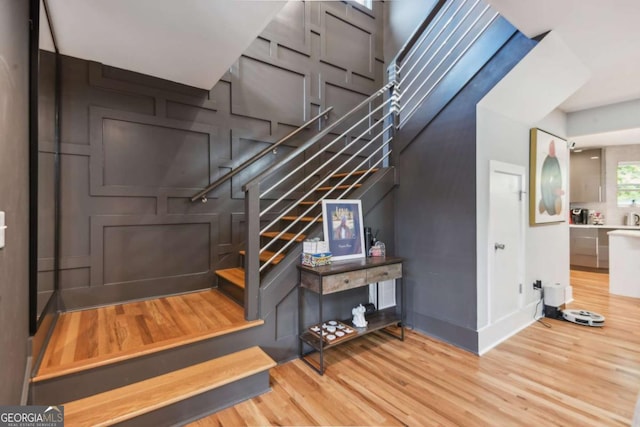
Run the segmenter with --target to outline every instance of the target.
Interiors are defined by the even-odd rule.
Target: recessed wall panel
[[[325,27],[323,35],[325,42],[325,46],[324,59],[331,63],[340,65],[358,73],[368,75],[372,73],[372,44],[373,42],[371,33],[338,18],[329,13],[325,13]]]
[[[210,248],[210,224],[160,224],[153,225],[109,226],[103,229],[104,284],[109,284],[205,272],[209,270]]]
[[[304,122],[305,104],[305,76],[301,74],[280,68],[275,67],[248,57],[242,56],[239,61],[237,73],[238,83],[232,85],[232,113],[264,118],[271,118],[284,123],[300,125]]]
[[[209,173],[209,135],[190,131],[110,119],[104,119],[103,124],[104,164],[104,185],[183,188],[191,188],[207,186]]]

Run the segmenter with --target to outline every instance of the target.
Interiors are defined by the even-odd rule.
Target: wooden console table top
[[[339,261],[323,266],[313,267],[298,265],[300,272],[300,286],[317,293],[326,294],[343,291],[381,281],[396,279],[402,277],[402,258],[396,257],[370,257],[360,259]]]

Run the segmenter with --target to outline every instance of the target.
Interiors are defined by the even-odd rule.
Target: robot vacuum
[[[566,309],[562,311],[562,317],[566,320],[574,323],[583,325],[596,327],[600,327],[604,326],[605,317],[600,314],[585,310],[571,309]]]

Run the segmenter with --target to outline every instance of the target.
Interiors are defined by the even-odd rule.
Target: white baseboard
[[[482,355],[509,338],[535,322],[534,311],[536,305],[539,301],[534,301],[517,311],[509,315],[490,325],[484,327],[478,330],[478,354]]]

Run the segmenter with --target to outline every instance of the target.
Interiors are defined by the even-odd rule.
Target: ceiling
[[[97,62],[209,90],[248,47],[282,8],[287,1],[232,0],[46,0],[55,32],[58,49],[63,54]],[[52,50],[53,46],[41,19],[41,42],[44,49]]]
[[[47,0],[61,53],[206,89],[211,88],[283,7],[286,1],[263,0]],[[640,98],[640,23],[640,0],[617,0],[613,2],[598,0],[487,0],[491,5],[527,36],[533,37],[551,30],[560,35],[566,44],[592,73],[590,79],[558,107],[568,113]],[[594,137],[598,145],[640,143],[640,129],[630,129]],[[43,48],[51,50],[52,45],[45,32],[41,29]],[[571,136],[580,146],[585,135]]]
[[[598,0],[487,0],[490,4],[523,33],[530,37],[552,30],[560,35],[567,45],[591,72],[591,77],[585,84],[559,106],[561,110],[570,113],[631,100],[640,99],[640,25],[638,21],[640,14],[640,0],[617,0],[613,2]],[[572,137],[578,146],[597,146],[640,143],[640,129],[622,129],[597,135],[584,135]]]

